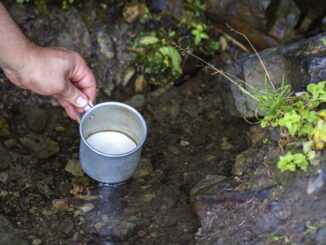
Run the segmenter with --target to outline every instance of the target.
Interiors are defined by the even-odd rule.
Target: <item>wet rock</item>
[[[69,159],[65,167],[65,171],[66,171],[73,175],[74,176],[83,176],[84,174],[84,172],[80,165],[79,161],[75,159],[71,159],[70,161]]]
[[[151,0],[150,7],[153,11],[164,11],[177,16],[182,16],[184,11],[184,5],[183,0]]]
[[[27,243],[26,243],[20,239],[16,231],[10,223],[6,218],[0,215],[0,245],[27,245]]]
[[[246,173],[249,173],[250,171],[250,166],[252,169],[252,165],[254,152],[252,148],[250,148],[246,150],[238,155],[237,156],[234,165],[232,169],[232,174],[235,175],[240,176]]]
[[[153,168],[150,159],[142,158],[141,161],[140,166],[137,170],[133,176],[134,179],[139,179],[144,178],[150,175],[153,171]]]
[[[8,168],[11,162],[11,158],[9,154],[4,147],[0,144],[0,169],[3,169]]]
[[[197,183],[197,184],[191,191],[191,195],[192,197],[200,190],[204,188],[206,188],[210,186],[220,182],[226,179],[226,176],[216,175],[207,175],[204,179]]]
[[[280,87],[283,80],[291,85],[292,89],[296,92],[301,91],[311,82],[315,83],[326,79],[326,72],[319,67],[326,62],[326,46],[322,43],[322,39],[326,37],[326,34],[324,33],[302,41],[279,48],[269,49],[264,51],[259,54],[263,60],[272,82],[276,88]],[[257,56],[253,54],[237,61],[225,67],[223,70],[227,73],[231,74],[249,84],[245,85],[239,80],[235,81],[244,86],[250,93],[252,87],[260,91],[266,91],[265,82],[266,74]],[[252,98],[240,92],[237,87],[224,77],[219,80],[222,84],[224,102],[228,111],[232,115],[251,118],[255,116],[256,112],[261,113],[258,109],[257,104]],[[269,81],[268,84],[269,89],[272,89]]]
[[[6,137],[10,136],[10,130],[8,122],[6,117],[5,117],[1,115],[0,116],[0,136],[2,137]]]
[[[135,81],[135,92],[138,93],[142,93],[146,91],[147,87],[147,81],[145,80],[145,76],[143,75],[141,75],[137,77]]]
[[[20,143],[27,149],[30,151],[32,156],[36,158],[42,159],[46,159],[56,154],[60,151],[59,144],[55,141],[54,141],[50,138],[45,136],[32,133],[30,133],[19,139]]]
[[[47,123],[48,115],[47,111],[37,106],[25,106],[23,109],[27,123],[28,127],[32,130],[36,132],[39,132],[45,129]]]
[[[131,106],[135,108],[141,108],[145,106],[146,105],[146,101],[145,96],[140,94],[137,94],[135,95],[130,99],[124,102]]]
[[[133,3],[126,5],[123,9],[123,14],[122,12],[125,21],[129,23],[131,23],[133,22],[139,17],[145,13],[146,5],[147,4],[141,3]]]

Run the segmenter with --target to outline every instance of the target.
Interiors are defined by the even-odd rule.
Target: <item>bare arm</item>
[[[4,71],[9,80],[18,86],[24,88],[29,89],[39,94],[46,95],[51,95],[58,99],[61,105],[65,108],[68,115],[74,120],[78,120],[77,112],[87,105],[88,100],[94,101],[96,92],[96,82],[93,74],[82,57],[78,53],[62,48],[58,48],[50,47],[46,48],[40,47],[34,44],[25,37],[0,1],[0,66]]]

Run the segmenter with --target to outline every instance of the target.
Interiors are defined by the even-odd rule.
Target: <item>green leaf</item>
[[[182,74],[181,61],[181,57],[177,50],[174,47],[170,46],[164,46],[159,49],[163,56],[168,57],[170,58],[172,65],[172,70],[179,74]]]
[[[298,167],[303,170],[306,170],[307,166],[308,168],[309,163],[306,158],[306,156],[301,153],[297,153],[293,155],[291,152],[287,152],[284,156],[281,156],[279,161],[277,165],[279,169],[283,172],[284,171],[295,171],[296,169],[296,167]]]
[[[321,40],[322,40],[324,46],[326,46],[326,38],[322,38]]]
[[[309,124],[306,124],[302,125],[298,132],[298,135],[301,136],[306,136],[311,134],[313,130],[313,126]]]
[[[140,44],[147,45],[154,44],[158,42],[160,40],[154,36],[146,36],[142,38],[141,39],[139,42]]]

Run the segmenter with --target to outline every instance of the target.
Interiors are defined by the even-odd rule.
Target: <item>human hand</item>
[[[16,66],[16,67],[4,68],[4,71],[9,80],[18,86],[24,88],[29,89],[36,93],[44,95],[50,95],[56,98],[65,109],[68,115],[74,120],[79,121],[78,112],[82,112],[89,100],[93,102],[95,101],[96,91],[96,81],[93,74],[82,57],[78,53],[62,48],[47,47],[47,48],[31,45],[28,51],[22,55],[20,61]]]

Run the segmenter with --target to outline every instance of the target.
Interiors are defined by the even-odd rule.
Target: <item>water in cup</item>
[[[129,137],[125,134],[120,132],[112,131],[101,131],[103,132],[98,132],[91,135],[87,138],[88,145],[89,144],[95,149],[103,153],[110,154],[123,154],[129,152],[135,148],[137,146],[135,142]]]

